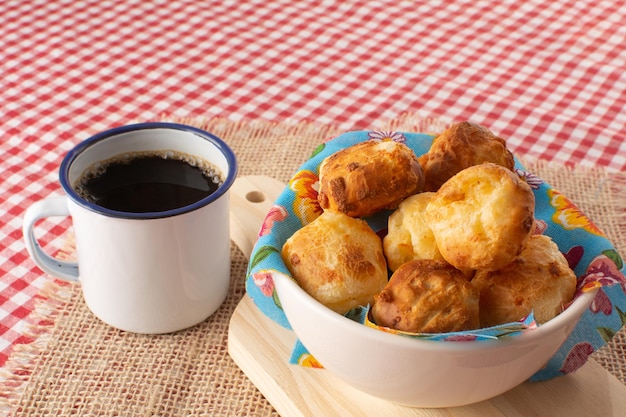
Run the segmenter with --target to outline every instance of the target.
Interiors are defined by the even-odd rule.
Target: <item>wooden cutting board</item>
[[[291,365],[288,362],[296,337],[292,332],[281,327],[261,313],[249,297],[245,296],[236,309],[230,321],[228,348],[231,357],[281,415],[287,417],[347,417],[351,416],[438,417],[593,417],[626,416],[626,386],[602,367],[592,360],[573,374],[544,382],[525,383],[495,398],[468,406],[443,409],[423,409],[400,406],[371,396],[355,389],[334,377],[328,371]],[[264,216],[284,187],[282,183],[267,177],[240,177],[231,189],[231,237],[244,253],[249,256]]]

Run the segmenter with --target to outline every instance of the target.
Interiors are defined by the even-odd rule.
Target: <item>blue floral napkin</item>
[[[557,243],[578,278],[577,296],[586,291],[599,288],[598,294],[570,336],[545,367],[534,375],[530,380],[544,380],[572,372],[582,366],[593,352],[608,342],[626,322],[626,286],[625,269],[622,259],[599,228],[591,221],[569,200],[538,177],[527,171],[517,162],[515,172],[533,188],[536,203],[535,216],[540,232],[549,236]],[[290,328],[274,289],[272,274],[276,271],[290,275],[280,256],[283,244],[293,233],[319,216],[323,212],[317,201],[318,168],[323,159],[337,151],[363,141],[372,140],[392,140],[405,143],[419,156],[429,151],[434,136],[428,134],[372,131],[356,131],[342,134],[318,146],[309,159],[300,167],[268,213],[251,256],[246,281],[246,290],[258,308],[271,319],[282,326]],[[474,331],[410,336],[439,340],[443,343],[477,343],[482,339],[513,337],[521,332],[531,331],[538,326],[531,315],[523,321]],[[294,348],[290,362],[304,366],[322,367],[298,341]],[[389,212],[383,212],[365,219],[376,233],[385,234]],[[374,327],[367,319],[367,305],[348,313],[349,318]]]

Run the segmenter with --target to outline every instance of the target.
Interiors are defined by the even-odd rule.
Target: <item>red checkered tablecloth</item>
[[[17,344],[32,342],[27,329],[41,289],[48,279],[29,259],[22,242],[21,219],[25,207],[58,190],[57,169],[62,157],[71,147],[94,132],[136,121],[158,120],[164,115],[175,117],[225,117],[232,120],[308,121],[348,129],[368,129],[409,112],[451,121],[469,120],[483,124],[506,139],[516,154],[559,162],[626,170],[626,2],[608,0],[533,0],[421,2],[377,1],[324,2],[212,1],[127,2],[4,0],[0,4],[0,216],[0,367]],[[38,231],[45,248],[61,248],[70,220],[45,220]]]

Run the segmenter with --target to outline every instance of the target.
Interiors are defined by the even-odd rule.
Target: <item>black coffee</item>
[[[74,188],[85,199],[102,207],[118,211],[135,213],[160,212],[187,206],[208,196],[216,190],[223,181],[218,169],[202,159],[174,151],[152,152],[128,154],[98,163],[85,171]]]

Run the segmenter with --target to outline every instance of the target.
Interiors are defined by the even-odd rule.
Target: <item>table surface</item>
[[[179,118],[226,118],[233,120],[303,121],[336,126],[342,130],[370,129],[411,112],[449,122],[468,120],[485,125],[504,138],[517,155],[562,163],[601,167],[616,171],[626,171],[626,25],[625,1],[509,0],[498,2],[459,0],[444,2],[355,1],[348,2],[186,1],[159,2],[39,1],[4,0],[0,14],[0,152],[0,278],[0,366],[4,365],[16,345],[32,343],[27,329],[47,278],[28,257],[22,240],[21,225],[24,210],[35,201],[60,192],[56,171],[66,151],[95,132],[132,122]],[[47,250],[62,248],[70,219],[50,219],[38,225],[38,238]]]

